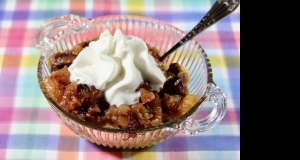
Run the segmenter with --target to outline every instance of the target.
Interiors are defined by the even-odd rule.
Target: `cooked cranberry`
[[[73,60],[77,57],[75,55],[71,54],[71,52],[67,50],[62,53],[58,53],[54,55],[54,59],[52,63],[51,70],[52,72],[63,68],[64,66],[68,66],[68,67],[72,64]]]
[[[103,111],[107,110],[110,106],[110,104],[106,101],[103,99],[101,99],[97,101],[97,104],[101,111]]]
[[[174,77],[166,81],[163,87],[163,93],[167,93],[171,95],[177,95],[175,94],[184,95],[185,92],[183,84],[182,79],[177,77]],[[162,93],[159,95],[163,96]]]
[[[89,47],[89,42],[83,42],[82,47],[83,48],[87,47],[88,45]]]
[[[169,71],[175,74],[176,76],[181,70],[181,68],[179,64],[177,63],[172,63],[169,67]]]
[[[89,89],[88,85],[84,84],[78,84],[77,87],[77,92],[91,92],[90,87]]]
[[[80,106],[80,111],[83,113],[87,113],[88,111],[88,106]]]
[[[127,113],[130,118],[127,127],[126,125],[126,129],[131,129],[144,128],[143,122],[139,116],[135,113],[132,111],[128,111]]]

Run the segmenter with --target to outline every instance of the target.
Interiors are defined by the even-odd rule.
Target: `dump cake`
[[[44,82],[47,91],[54,101],[67,112],[86,122],[105,127],[123,129],[128,129],[145,128],[158,125],[175,119],[181,116],[189,110],[198,100],[197,96],[190,94],[187,86],[190,79],[187,69],[177,63],[173,63],[168,66],[162,62],[158,61],[159,55],[157,50],[147,45],[144,41],[137,37],[124,35],[120,30],[116,30],[115,34],[111,35],[109,31],[105,30],[99,37],[91,41],[83,42],[75,46],[70,50],[56,53],[49,58],[48,62],[51,75],[44,78]]]

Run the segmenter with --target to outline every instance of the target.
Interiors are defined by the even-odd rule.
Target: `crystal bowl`
[[[113,34],[116,29],[120,29],[124,34],[136,36],[142,39],[149,45],[157,49],[161,55],[169,49],[185,35],[185,32],[171,25],[159,20],[147,17],[128,15],[112,15],[97,17],[90,19],[71,14],[65,16],[53,18],[45,22],[38,31],[34,40],[34,45],[41,55],[39,60],[37,72],[38,80],[41,90],[54,112],[68,128],[78,135],[96,144],[106,146],[113,148],[142,148],[157,144],[170,138],[181,132],[194,135],[195,134],[206,131],[216,126],[223,118],[226,113],[226,95],[213,80],[212,66],[206,53],[199,43],[194,40],[188,42],[164,60],[168,64],[175,62],[184,66],[189,70],[189,74],[191,81],[188,86],[190,93],[199,97],[199,101],[187,112],[179,118],[160,125],[142,129],[115,129],[98,126],[88,123],[73,116],[61,108],[48,94],[42,81],[46,76],[50,76],[50,72],[47,59],[55,53],[70,49],[78,43],[93,39],[98,36],[107,28]],[[213,104],[213,108],[209,115],[201,119],[196,119],[195,116],[206,102]]]

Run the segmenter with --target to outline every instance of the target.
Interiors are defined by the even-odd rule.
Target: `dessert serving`
[[[162,55],[184,37],[185,32],[164,22],[147,17],[128,15],[112,15],[97,17],[90,19],[71,14],[65,16],[53,18],[44,23],[38,31],[35,38],[34,43],[41,56],[38,63],[37,74],[40,89],[54,112],[68,128],[78,135],[96,144],[117,148],[142,148],[153,145],[168,139],[180,132],[194,134],[208,130],[217,125],[223,118],[226,112],[226,96],[213,80],[212,67],[204,50],[196,40],[191,40],[173,53],[162,62],[157,61]],[[210,114],[201,119],[197,119],[197,114],[207,102],[213,104],[213,108]]]
[[[49,68],[51,68],[51,76],[46,77],[44,81],[47,91],[59,106],[69,113],[84,121],[97,125],[105,127],[124,129],[130,129],[145,128],[158,125],[175,119],[181,116],[189,110],[199,99],[196,95],[190,94],[187,86],[190,80],[187,69],[183,66],[177,63],[173,63],[169,66],[163,63],[158,61],[159,56],[157,50],[148,46],[142,39],[134,36],[124,35],[118,28],[113,35],[107,29],[92,41],[88,41],[77,44],[72,49],[54,54],[49,58]]]

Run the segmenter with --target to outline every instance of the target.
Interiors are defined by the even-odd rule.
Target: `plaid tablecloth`
[[[130,14],[146,16],[165,21],[183,30],[187,31],[193,28],[216,0],[113,0],[109,1],[101,0],[0,0],[0,159],[82,159],[93,160],[97,159],[106,160],[119,159],[150,160],[154,159],[173,160],[197,159],[204,160],[233,160],[240,159],[240,7],[232,14],[194,38],[202,45],[208,55],[213,67],[214,80],[228,96],[228,110],[224,119],[214,129],[192,136],[181,133],[170,139],[153,146],[142,149],[113,149],[95,145],[76,135],[64,125],[50,108],[40,90],[37,80],[37,66],[39,54],[32,43],[37,30],[46,20],[71,13],[87,17],[94,17],[111,14]]]

